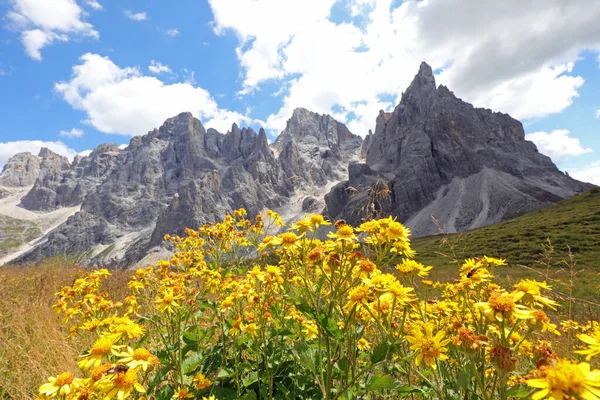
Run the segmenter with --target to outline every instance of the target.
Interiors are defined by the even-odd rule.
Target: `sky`
[[[271,141],[278,135],[296,106],[327,114],[346,124],[353,133],[363,136],[373,129],[378,110],[392,111],[424,60],[433,67],[437,83],[446,85],[460,98],[477,106],[509,114],[523,122],[527,138],[571,176],[600,185],[600,1],[578,0],[507,0],[501,1],[453,0],[0,0],[0,167],[16,152],[29,151],[36,154],[43,145],[70,158],[87,153],[101,143],[127,144],[132,136],[145,134],[179,112],[190,111],[205,125],[226,133],[233,124],[266,129]]]

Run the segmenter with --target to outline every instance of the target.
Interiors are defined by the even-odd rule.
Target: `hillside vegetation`
[[[40,236],[42,232],[39,227],[35,222],[12,218],[4,215],[0,215],[0,256],[7,254],[10,252],[15,250],[22,245]]]

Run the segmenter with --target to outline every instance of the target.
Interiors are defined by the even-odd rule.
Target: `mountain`
[[[321,115],[302,108],[296,109],[275,142],[269,145],[265,131],[241,128],[235,123],[226,134],[205,127],[189,113],[181,113],[145,135],[133,137],[124,150],[113,144],[101,144],[87,157],[76,157],[73,163],[45,148],[37,156],[23,152],[11,158],[0,175],[0,216],[11,217],[0,219],[0,246],[3,250],[1,262],[33,262],[49,256],[68,255],[79,257],[82,262],[118,267],[142,264],[164,256],[163,239],[165,234],[182,234],[186,227],[196,228],[205,223],[220,220],[227,213],[244,206],[251,218],[269,208],[278,211],[286,221],[292,221],[307,212],[324,212],[331,218],[357,224],[365,217],[392,215],[408,225],[416,236],[435,234],[439,228],[432,220],[433,215],[446,233],[459,232],[506,220],[541,208],[590,189],[592,185],[576,181],[559,171],[549,158],[539,153],[533,143],[525,140],[522,124],[508,115],[474,107],[457,98],[446,86],[437,86],[430,67],[424,63],[393,112],[379,112],[374,130],[363,140],[329,115]],[[16,231],[20,232],[16,241],[1,233]]]
[[[448,233],[463,231],[503,221],[552,204],[592,188],[592,185],[576,181],[560,171],[547,156],[540,154],[533,143],[526,140],[522,124],[508,115],[474,107],[458,98],[444,85],[437,86],[430,66],[423,62],[417,74],[392,113],[380,112],[373,135],[366,140],[366,162],[349,166],[349,179],[336,185],[325,197],[328,215],[335,219],[344,219],[351,223],[358,223],[368,214],[394,216],[411,228],[414,236],[436,234],[441,226]],[[384,184],[389,188],[389,197],[380,196],[373,206],[374,188],[384,189]],[[437,225],[432,220],[432,215],[438,221]]]
[[[70,164],[45,150],[37,157],[20,154],[11,158],[0,177],[0,181],[18,184],[23,195],[17,208],[44,215],[72,209],[72,214],[59,226],[49,232],[18,257],[17,262],[30,262],[54,255],[76,255],[89,262],[114,266],[126,266],[139,261],[155,250],[159,252],[165,234],[182,234],[186,227],[195,227],[222,219],[226,213],[243,206],[252,217],[268,208],[300,213],[300,203],[309,193],[324,192],[346,176],[348,161],[357,158],[363,141],[330,116],[316,114],[304,109],[296,109],[276,142],[270,147],[263,128],[257,133],[250,128],[240,129],[235,123],[226,135],[205,127],[188,112],[169,119],[160,127],[143,136],[134,137],[124,150],[110,143],[99,146],[88,157],[78,157]],[[33,171],[25,179],[17,180],[18,172],[26,169]],[[4,183],[5,190],[14,193],[6,199],[13,201],[19,196]],[[324,200],[315,198],[315,207],[323,209]],[[40,170],[34,181],[36,166]],[[0,214],[4,204],[0,198]]]

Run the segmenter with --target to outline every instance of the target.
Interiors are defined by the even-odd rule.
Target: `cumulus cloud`
[[[592,183],[596,185],[600,186],[600,160],[591,163],[587,166],[569,171],[570,175],[574,178],[582,181]]]
[[[596,112],[596,118],[600,118],[600,110],[599,108]]]
[[[163,64],[154,60],[151,60],[151,62],[149,66],[148,65],[148,70],[152,73],[158,75],[164,73],[172,73],[172,71],[169,66]]]
[[[103,6],[96,0],[87,0],[85,1],[87,5],[96,10],[103,10]]]
[[[175,37],[179,35],[180,33],[178,29],[174,28],[175,29],[168,29],[166,32],[167,35],[171,37]]]
[[[548,156],[557,163],[559,163],[569,158],[592,152],[591,148],[583,147],[578,139],[570,136],[571,132],[565,129],[558,130],[554,130],[548,133],[543,131],[535,132],[526,135],[525,138],[535,143],[540,152]]]
[[[185,82],[166,84],[156,77],[143,75],[137,67],[119,67],[110,58],[88,53],[80,58],[81,63],[73,67],[73,74],[69,80],[58,82],[53,89],[74,108],[85,112],[87,116],[86,122],[102,132],[129,135],[143,134],[159,126],[168,118],[185,111],[191,112],[200,119],[207,128],[212,127],[222,132],[227,131],[234,122],[243,125],[263,123],[239,113],[220,108],[209,92],[202,88]]]
[[[0,142],[0,170],[1,170],[9,158],[18,153],[25,152],[29,152],[37,155],[43,146],[48,148],[56,153],[64,156],[72,160],[79,153],[60,141],[51,142],[36,140],[23,140],[25,141]]]
[[[130,10],[125,10],[124,13],[130,20],[137,21],[143,21],[148,19],[147,13],[145,12],[141,12],[135,13]]]
[[[74,128],[72,128],[72,129],[68,131],[62,130],[60,131],[60,135],[65,137],[72,138],[78,138],[83,136],[84,135],[84,131],[80,129]]]
[[[86,15],[74,0],[11,0],[11,8],[6,17],[11,28],[21,32],[21,41],[28,56],[38,61],[42,60],[41,50],[55,42],[66,42],[73,38],[86,37],[98,39],[99,35],[92,25],[84,20]]]
[[[293,108],[302,106],[321,112],[345,111],[340,114],[358,134],[364,135],[373,125],[379,107],[392,108],[415,74],[421,61],[426,61],[436,70],[438,82],[448,85],[458,96],[476,105],[510,113],[519,118],[533,119],[560,112],[572,103],[584,79],[573,74],[573,66],[585,50],[596,51],[600,48],[600,2],[547,0],[489,2],[477,0],[408,0],[399,4],[393,0],[348,0],[348,17],[342,22],[332,22],[331,9],[336,0],[209,0],[214,16],[213,25],[216,35],[232,30],[239,39],[237,53],[243,72],[242,95],[251,93],[267,81],[274,80],[289,86],[281,109],[269,117],[273,128],[282,129]]]

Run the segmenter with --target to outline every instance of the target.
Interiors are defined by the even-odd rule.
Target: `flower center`
[[[68,372],[64,372],[66,373],[61,374],[56,378],[55,385],[60,386],[71,384],[73,382],[74,378],[72,374]]]

